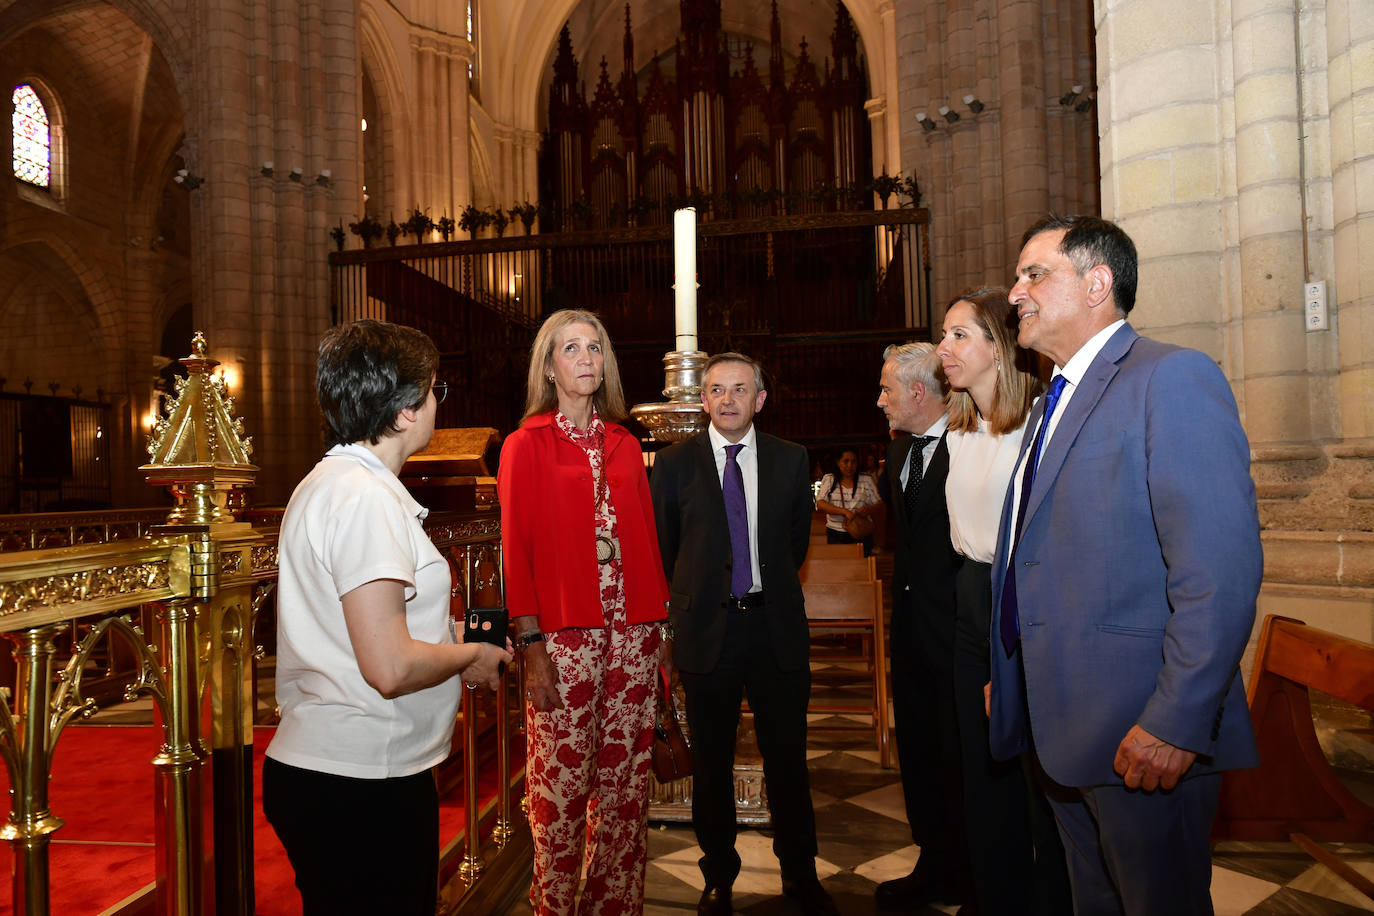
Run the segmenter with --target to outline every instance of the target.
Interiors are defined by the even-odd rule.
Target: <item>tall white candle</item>
[[[677,210],[674,215],[674,275],[676,351],[694,351],[698,350],[696,297],[697,281],[696,256],[696,210],[690,207]]]

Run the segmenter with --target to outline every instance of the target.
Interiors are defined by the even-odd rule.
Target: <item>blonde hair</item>
[[[1009,302],[1007,289],[997,287],[984,287],[967,291],[955,297],[949,304],[950,309],[960,302],[968,302],[972,308],[976,324],[993,345],[997,361],[997,374],[993,405],[987,420],[991,435],[1003,435],[1021,428],[1035,399],[1045,388],[1037,374],[1027,368],[1031,365],[1029,353],[1016,344],[1015,311]],[[948,412],[948,428],[952,431],[972,432],[978,430],[979,412],[968,390],[951,389],[946,397]]]
[[[597,315],[590,311],[575,309],[564,309],[551,314],[539,329],[532,345],[530,363],[527,378],[527,398],[522,423],[529,418],[552,411],[559,404],[556,385],[549,377],[552,371],[552,357],[559,333],[570,325],[584,323],[592,326],[600,340],[603,358],[603,380],[593,395],[593,402],[598,414],[603,421],[620,423],[628,416],[622,384],[614,351],[608,333]]]

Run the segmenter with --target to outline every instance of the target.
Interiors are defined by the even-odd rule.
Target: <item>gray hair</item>
[[[706,377],[715,366],[724,363],[741,363],[751,368],[756,389],[756,393],[767,390],[761,364],[756,360],[739,352],[729,351],[710,356],[704,366],[702,373],[703,386]]]
[[[883,354],[884,362],[893,361],[896,365],[896,377],[905,387],[919,382],[928,389],[943,397],[947,392],[947,383],[942,371],[940,359],[936,354],[936,348],[934,344],[926,342],[906,342],[908,343],[888,345]]]

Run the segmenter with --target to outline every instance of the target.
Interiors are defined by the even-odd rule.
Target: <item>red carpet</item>
[[[50,848],[51,912],[65,916],[95,916],[154,882],[154,769],[150,762],[158,751],[160,738],[152,727],[76,725],[66,728],[58,743],[50,789],[50,808],[66,824],[54,834]],[[258,916],[300,916],[301,907],[289,861],[261,812],[261,766],[272,728],[256,728],[254,736],[255,821],[254,825],[255,889]],[[465,828],[465,811],[460,791],[441,801],[440,819],[442,848],[449,849]],[[490,799],[495,793],[495,767],[487,767],[479,786],[482,798]],[[13,857],[9,843],[0,843],[0,874],[12,875]],[[0,890],[0,916],[13,914],[10,880]],[[455,868],[463,850],[459,847],[446,864],[445,875]],[[522,757],[519,747],[513,750],[514,765],[519,767]],[[7,774],[0,765],[0,785],[8,788]]]
[[[150,727],[84,725],[67,727],[58,741],[50,785],[50,809],[66,823],[53,836],[50,848],[51,912],[76,916],[99,913],[154,881],[154,772],[151,761],[159,749],[159,738]],[[6,877],[13,873],[13,857],[10,844],[0,842],[0,860]],[[0,914],[12,914],[12,882],[7,880],[0,894]],[[0,782],[8,790],[8,773],[0,766]]]

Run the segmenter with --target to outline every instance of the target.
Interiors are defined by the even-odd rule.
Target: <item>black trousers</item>
[[[962,900],[971,895],[964,811],[960,745],[954,695],[954,607],[933,608],[927,600],[914,605],[911,595],[894,595],[890,640],[894,727],[907,819],[920,854],[916,869],[924,880]]]
[[[268,757],[263,766],[263,805],[265,814],[288,854],[303,901],[303,916],[375,916],[383,913],[398,916],[433,916],[437,904],[439,831],[437,790],[431,771],[390,779],[362,779],[339,776],[290,766]]]
[[[989,564],[965,560],[956,577],[955,698],[961,749],[967,836],[974,884],[982,916],[1005,914],[1055,914],[1072,912],[1064,853],[1049,803],[1034,782],[1029,760],[995,761],[989,751],[989,733],[983,689],[990,677],[991,570]]]
[[[859,543],[863,545],[865,557],[872,555],[874,539],[872,534],[860,540],[855,538],[846,531],[837,531],[826,528],[827,544],[844,544]]]
[[[733,765],[741,701],[746,694],[752,711],[774,831],[773,847],[785,878],[802,881],[815,877],[816,833],[806,760],[806,714],[810,690],[810,666],[782,671],[773,653],[764,609],[730,612],[722,655],[715,669],[707,674],[679,671],[684,689],[693,760],[693,825],[702,853],[700,865],[707,887],[731,887],[742,863],[735,849],[736,817]]]

